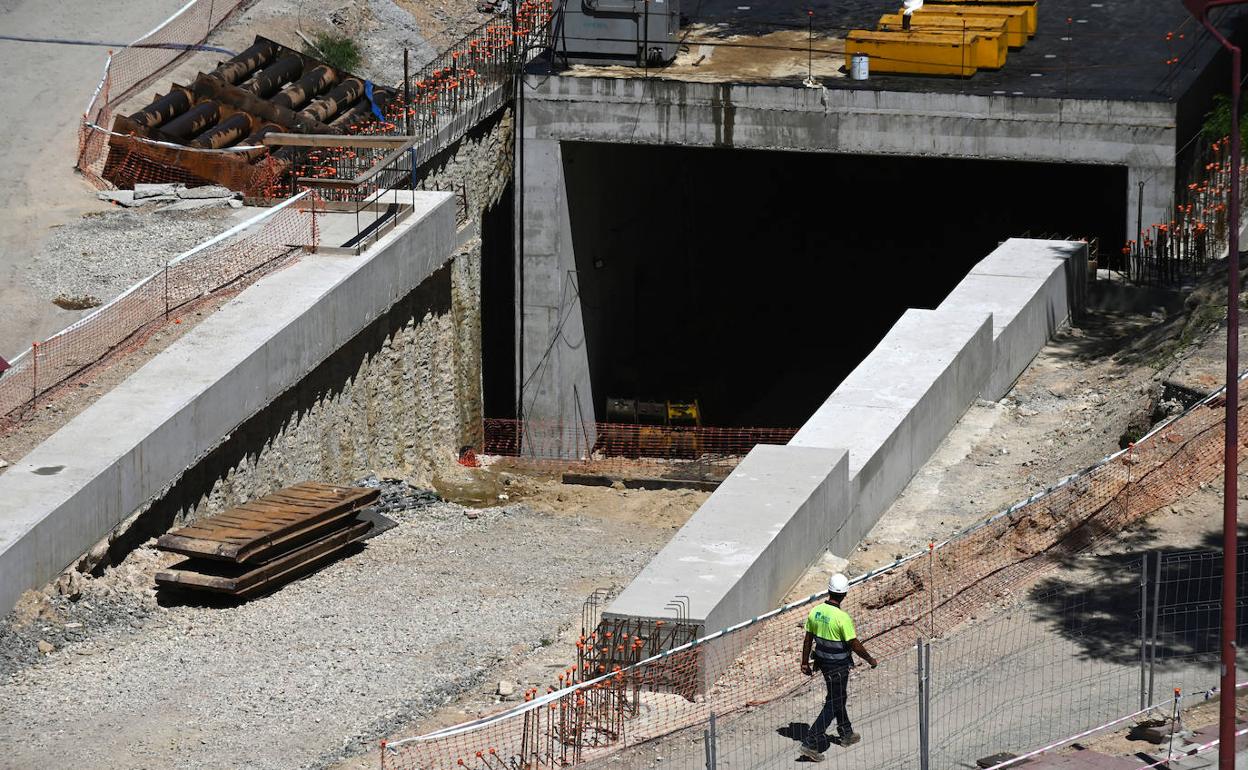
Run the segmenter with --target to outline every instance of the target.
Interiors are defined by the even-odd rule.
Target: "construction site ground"
[[[17,74],[5,86],[8,107],[0,117],[0,155],[7,160],[0,171],[0,356],[10,359],[91,311],[90,305],[106,302],[180,252],[230,227],[229,214],[213,211],[137,212],[102,201],[74,169],[81,118],[102,74],[109,47],[0,41],[0,71]],[[363,57],[358,71],[382,84],[395,85],[401,80],[403,48],[408,48],[414,70],[433,57],[441,48],[489,17],[477,11],[474,0],[438,0],[431,2],[384,0],[255,0],[246,4],[207,38],[206,43],[237,51],[246,47],[258,32],[298,50],[304,46],[298,33],[338,32],[358,40]],[[0,26],[7,35],[128,44],[183,7],[183,0],[132,0],[119,4],[85,4],[68,0],[15,0],[0,6]],[[173,81],[186,82],[224,57],[218,53],[186,54],[133,98],[144,101]],[[92,246],[98,240],[114,245],[125,243],[121,255]],[[61,296],[72,301],[53,304]]]
[[[0,765],[97,767],[375,767],[377,740],[420,733],[512,705],[528,686],[544,687],[574,659],[582,601],[593,589],[625,585],[704,500],[706,493],[569,487],[552,478],[509,476],[448,466],[439,479],[413,479],[421,487],[437,486],[449,499],[474,499],[483,487],[497,492],[489,508],[439,502],[417,489],[390,484],[396,526],[342,561],[266,597],[245,604],[160,602],[151,576],[171,559],[146,546],[95,578],[76,574],[26,598],[0,629]],[[1183,313],[1098,311],[1046,348],[1003,402],[975,404],[863,543],[849,558],[849,573],[883,564],[980,519],[1094,461],[1178,406],[1159,402],[1163,379],[1207,391],[1223,378],[1216,278],[1194,289]],[[0,186],[0,353],[8,357],[85,313],[51,304],[58,294],[78,293],[105,301],[180,249],[127,261],[131,272],[103,273],[112,251],[78,247],[156,213],[121,211],[99,201],[71,169],[79,119],[103,63],[103,48],[0,45],[0,67],[41,76],[12,79],[14,108],[0,118],[0,153],[10,160]],[[386,0],[257,0],[209,40],[238,47],[257,30],[297,48],[293,30],[339,29],[368,38],[363,69],[383,83],[396,81],[404,45],[421,52],[475,23],[475,5],[461,0],[431,4]],[[112,6],[19,0],[0,11],[6,33],[128,41],[177,9],[182,0],[143,0]],[[1221,510],[1220,490],[1206,489],[1157,514],[1098,553],[1207,546]],[[725,739],[761,747],[728,767],[764,767],[794,760],[796,745],[775,730],[810,719],[822,694],[807,686],[789,698],[725,724]],[[101,371],[2,440],[0,458],[11,462],[188,327],[168,327],[141,352]],[[661,740],[610,759],[613,767],[672,766],[678,756],[700,759],[699,732]],[[162,244],[173,228],[224,229],[237,211],[168,213],[170,225],[145,224]],[[830,558],[812,568],[792,595],[811,594],[844,562]],[[1084,581],[1091,567],[1070,563],[1046,579]],[[879,679],[913,677],[913,671],[883,669]],[[178,73],[195,72],[198,62],[187,57]],[[1071,640],[1070,654],[1088,654]]]
[[[267,597],[243,605],[159,603],[151,576],[170,559],[145,546],[97,578],[77,575],[26,598],[0,634],[0,680],[6,703],[0,742],[20,766],[48,760],[86,767],[244,765],[258,767],[374,766],[377,740],[420,733],[511,706],[527,687],[548,685],[574,659],[582,601],[594,588],[623,586],[707,497],[703,492],[630,490],[562,485],[557,479],[506,475],[449,464],[436,478],[412,480],[478,506],[492,493],[494,506],[472,509],[407,489],[389,513],[401,525],[369,542],[363,550]],[[1215,286],[1197,288],[1189,310],[1175,315],[1097,311],[1045,349],[1002,404],[976,403],[851,559],[849,573],[882,563],[984,517],[1114,450],[1123,437],[1177,406],[1156,403],[1163,378],[1211,387],[1218,381],[1219,307]],[[1156,515],[1122,542],[1130,550],[1201,547],[1217,525],[1220,492],[1209,488]],[[793,761],[794,748],[776,727],[810,719],[820,695],[810,687],[740,723],[743,736],[755,733],[777,762]],[[679,748],[702,750],[679,736],[620,755],[624,766],[643,766]],[[813,593],[840,562],[832,557],[815,566],[792,594]]]

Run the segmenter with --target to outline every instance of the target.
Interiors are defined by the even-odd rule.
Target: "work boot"
[[[851,732],[841,736],[841,746],[849,746],[861,741],[861,735],[855,732]]]
[[[813,762],[820,762],[824,761],[824,754],[814,747],[803,743],[799,750],[800,755],[808,759]]]

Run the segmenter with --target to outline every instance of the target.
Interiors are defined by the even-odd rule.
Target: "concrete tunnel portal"
[[[1006,238],[1022,234],[1097,237],[1103,254],[1120,251],[1127,222],[1126,167],[1111,166],[570,142],[560,143],[576,278],[569,283],[580,305],[595,417],[604,420],[607,397],[700,402],[704,424],[729,427],[795,427],[801,425],[846,375],[868,354],[907,308],[934,308],[974,265]],[[514,416],[514,319],[502,310],[514,281],[506,255],[487,250],[483,273],[486,407],[488,416]]]

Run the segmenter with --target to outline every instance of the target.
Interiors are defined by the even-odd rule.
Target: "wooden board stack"
[[[368,536],[376,524],[374,519],[359,514],[379,498],[379,490],[336,486],[314,482],[304,482],[162,535],[156,543],[159,549],[191,557],[155,574],[157,586],[212,592],[242,598],[263,593],[318,568],[335,558],[348,546]]]

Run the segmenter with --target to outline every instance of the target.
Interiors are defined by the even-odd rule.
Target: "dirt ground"
[[[800,80],[812,75],[816,79],[829,79],[846,77],[841,70],[844,62],[844,40],[819,36],[810,37],[806,31],[781,31],[760,35],[726,35],[714,28],[695,23],[687,28],[675,60],[667,66],[646,70],[649,77],[695,82],[735,82],[755,80]],[[576,65],[565,74],[594,77],[613,76],[636,78],[637,68],[629,66]]]
[[[108,210],[74,171],[80,119],[101,74],[108,49],[101,47],[54,45],[0,41],[0,72],[28,74],[10,78],[5,90],[6,108],[0,115],[0,223],[0,355],[9,358],[79,318],[84,311],[63,310],[31,285],[25,270],[53,228],[78,220],[83,214]],[[180,0],[134,0],[123,3],[83,3],[72,0],[9,0],[0,5],[0,28],[13,35],[128,42],[144,33],[185,4]]]
[[[548,682],[554,661],[566,659],[583,599],[596,588],[618,589],[630,580],[706,497],[705,492],[629,491],[611,506],[610,491],[567,490],[556,480],[497,478],[510,497],[505,505],[473,510],[412,489],[413,502],[391,514],[399,526],[376,537],[358,552],[270,595],[244,604],[198,602],[155,595],[152,575],[172,558],[145,546],[98,578],[78,576],[25,598],[0,635],[0,687],[4,702],[0,741],[7,762],[18,768],[56,762],[77,767],[322,767],[363,754],[361,766],[375,767],[374,742],[409,725],[461,721],[500,706],[499,681],[508,678],[516,692]]]

